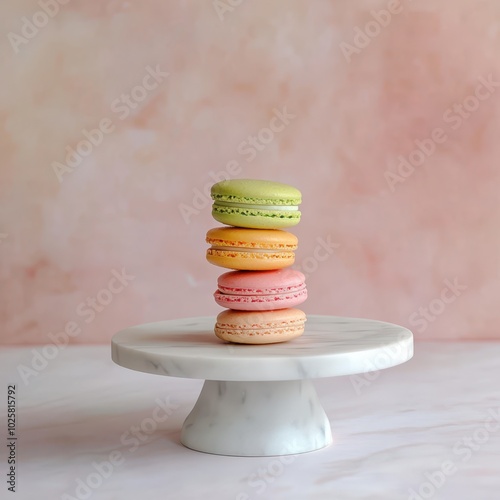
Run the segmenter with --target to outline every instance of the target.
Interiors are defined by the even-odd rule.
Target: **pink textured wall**
[[[66,329],[73,343],[108,342],[114,332],[127,325],[191,315],[213,315],[221,310],[211,299],[219,270],[205,262],[205,232],[215,225],[204,190],[220,175],[271,179],[292,184],[303,191],[303,220],[294,232],[300,237],[296,263],[308,274],[309,299],[303,309],[308,313],[371,317],[402,324],[414,330],[417,339],[499,338],[500,172],[500,2],[471,0],[365,1],[340,0],[200,1],[55,1],[8,0],[1,3],[0,172],[1,213],[0,218],[0,341],[5,344],[47,343]],[[283,125],[264,131],[278,114]],[[75,157],[74,148],[86,157]],[[84,142],[88,134],[95,144]]]

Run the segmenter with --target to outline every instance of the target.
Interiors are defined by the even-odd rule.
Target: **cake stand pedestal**
[[[214,317],[188,318],[141,325],[123,330],[112,338],[112,360],[119,365],[136,371],[176,377],[204,379],[205,383],[193,409],[184,422],[180,441],[190,449],[214,454],[240,456],[266,456],[296,454],[321,449],[332,442],[330,424],[312,383],[311,379],[363,373],[395,366],[409,360],[413,354],[413,339],[411,331],[399,326],[374,320],[309,315],[304,335],[289,342],[263,345],[245,345],[224,343],[213,334]]]

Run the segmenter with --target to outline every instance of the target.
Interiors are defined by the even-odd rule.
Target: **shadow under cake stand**
[[[263,345],[245,345],[225,343],[217,338],[213,332],[215,317],[201,317],[164,321],[127,328],[114,335],[112,342],[112,359],[118,365],[141,372],[177,377],[201,379],[205,381],[197,402],[182,426],[181,441],[188,448],[207,453],[236,456],[269,456],[301,453],[321,449],[332,442],[330,424],[312,383],[311,379],[363,373],[395,366],[409,360],[413,354],[413,337],[410,331],[400,326],[373,320],[309,315],[304,335],[289,342]]]

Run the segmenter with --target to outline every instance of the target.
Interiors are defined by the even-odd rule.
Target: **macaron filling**
[[[218,285],[218,293],[225,295],[248,295],[271,296],[276,295],[289,294],[299,292],[307,288],[305,283],[295,285],[283,287],[266,288],[262,289],[254,288],[241,288],[227,287]]]
[[[242,247],[220,246],[213,246],[212,245],[211,250],[226,251],[246,252],[257,253],[276,252],[276,249],[262,248],[252,248]]]
[[[245,209],[256,210],[284,211],[298,211],[299,207],[296,205],[278,205],[256,204],[250,204],[238,202],[231,202],[215,201],[213,205],[214,209],[221,207],[225,207]]]
[[[300,326],[303,326],[306,320],[305,318],[292,318],[281,321],[280,320],[274,321],[264,321],[260,323],[255,323],[241,324],[233,322],[225,322],[218,319],[216,323],[216,327],[222,329],[234,331],[260,331],[278,328],[293,329]]]
[[[207,257],[233,257],[238,256],[247,259],[294,259],[295,255],[293,251],[273,250],[253,249],[237,248],[232,250],[227,248],[218,249],[216,248],[209,248],[207,251]]]

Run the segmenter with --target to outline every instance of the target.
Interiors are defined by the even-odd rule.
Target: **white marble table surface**
[[[283,457],[245,458],[210,455],[189,450],[179,443],[180,430],[201,389],[202,381],[158,376],[131,371],[112,364],[109,346],[70,347],[62,351],[25,384],[17,373],[19,364],[31,367],[32,348],[4,349],[0,354],[2,434],[6,433],[6,390],[9,383],[17,384],[18,420],[18,459],[17,494],[8,493],[5,479],[0,486],[0,498],[57,500],[86,497],[86,490],[77,491],[78,480],[91,481],[90,499],[120,500],[195,499],[242,500],[248,499],[325,500],[335,499],[400,500],[425,498],[459,500],[498,500],[500,496],[500,343],[416,343],[413,359],[400,366],[371,374],[371,379],[349,376],[316,380],[315,385],[331,422],[335,442],[330,447],[313,453]],[[98,475],[92,463],[108,462],[112,456],[117,464]],[[6,464],[5,448],[2,444],[1,461],[3,478]],[[424,496],[412,496],[411,489],[419,493],[419,487]],[[431,475],[438,486],[431,486]]]

